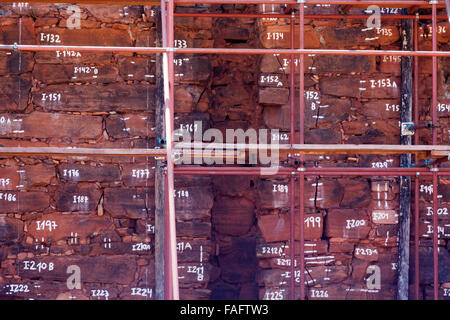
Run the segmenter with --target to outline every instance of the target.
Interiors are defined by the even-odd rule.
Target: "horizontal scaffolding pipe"
[[[350,144],[346,145],[342,144],[333,145],[327,144],[283,144],[275,146],[268,144],[235,144],[179,143],[174,146],[173,154],[179,156],[185,155],[190,156],[204,156],[203,149],[210,151],[212,150],[221,152],[225,151],[225,153],[218,155],[208,155],[207,158],[228,157],[228,152],[233,151],[233,156],[240,155],[235,151],[248,150],[277,150],[281,153],[299,154],[382,154],[425,153],[433,155],[433,153],[446,155],[450,154],[450,147],[445,145],[415,145],[411,146],[393,145],[356,145]],[[121,156],[154,157],[163,157],[167,154],[166,149],[138,148],[124,148],[120,149],[96,148],[78,148],[70,147],[66,148],[56,147],[0,147],[0,156],[33,156],[31,155],[48,156]],[[416,168],[411,170],[415,172]]]
[[[294,54],[298,55],[303,54],[326,55],[342,55],[365,56],[410,56],[433,57],[450,57],[450,51],[411,51],[385,50],[348,50],[326,49],[239,49],[217,48],[181,48],[159,47],[128,47],[106,46],[65,46],[61,45],[57,46],[41,45],[4,45],[0,45],[0,50],[19,51],[64,51],[66,50],[100,52],[124,52],[147,53],[153,53],[172,52],[185,54],[189,53],[200,54],[247,54],[251,55],[268,54]]]
[[[119,149],[73,148],[43,147],[0,147],[0,156],[119,156],[142,157],[166,157],[166,149]]]
[[[306,4],[307,5],[323,4],[328,5],[355,5],[359,6],[374,5],[384,5],[389,6],[393,5],[400,6],[431,6],[430,1],[422,0],[361,0],[308,0]],[[298,0],[233,0],[175,0],[175,4],[281,4],[296,5],[300,2]],[[436,0],[437,5],[445,5],[444,0]]]
[[[281,153],[317,154],[327,153],[344,154],[350,153],[357,154],[391,154],[440,152],[445,154],[450,153],[450,146],[444,145],[388,145],[366,144],[362,145],[358,144],[274,144],[260,144],[224,143],[180,142],[175,144],[175,150],[181,151],[186,150],[203,150],[201,149],[211,150],[277,150]]]
[[[175,13],[174,16],[177,17],[188,17],[221,18],[270,18],[291,19],[292,15],[287,14],[265,13],[256,14],[224,13],[213,13],[206,12],[202,13]],[[369,13],[368,15],[305,15],[305,19],[366,19],[370,17]],[[393,20],[416,19],[423,20],[432,19],[432,15],[380,15],[380,19]],[[442,20],[447,20],[447,16],[438,16],[437,19]],[[293,15],[294,19],[299,19],[299,15]]]
[[[385,169],[363,168],[352,168],[344,167],[342,168],[304,168],[303,172],[305,176],[315,176],[319,175],[324,176],[405,176],[432,176],[433,174],[429,168],[391,168]],[[206,167],[184,166],[178,166],[174,168],[176,174],[189,175],[267,175],[286,176],[299,175],[301,171],[297,170],[297,168],[290,168],[282,167],[278,168],[272,167]],[[450,176],[450,168],[443,168],[436,174],[444,176]]]
[[[307,5],[323,4],[328,5],[353,5],[357,6],[380,5],[388,7],[396,6],[399,7],[415,6],[420,7],[430,7],[431,5],[429,1],[423,0],[414,0],[410,1],[404,0],[355,0],[308,0]],[[298,0],[174,0],[174,4],[244,4],[279,4],[296,5],[298,4]],[[119,5],[148,5],[159,6],[161,1],[151,0],[78,0],[76,3]],[[29,0],[28,3],[54,3],[54,0]],[[443,0],[437,1],[438,7],[444,7],[445,5]],[[59,3],[73,3],[73,1],[64,0]],[[0,1],[0,2],[7,3],[11,1]]]

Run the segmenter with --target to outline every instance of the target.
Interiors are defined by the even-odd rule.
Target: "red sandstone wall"
[[[153,160],[121,157],[88,159],[84,158],[18,157],[0,160],[0,285],[2,298],[152,299],[154,287],[154,218]],[[154,55],[99,54],[70,52],[12,53],[0,52],[0,144],[4,146],[153,147],[155,143],[154,126]],[[288,179],[249,177],[176,177],[176,201],[181,297],[187,299],[288,299],[290,279],[288,193]],[[394,299],[396,287],[398,184],[394,178],[338,178],[312,177],[305,181],[305,236],[307,299]],[[194,121],[202,121],[203,128],[281,129],[280,142],[287,143],[289,136],[289,57],[268,55],[263,56],[213,55],[202,56],[177,55],[175,63],[176,85],[176,127],[195,133]],[[398,143],[400,63],[398,58],[307,56],[306,65],[306,143]],[[81,30],[66,29],[66,5],[6,5],[1,6],[0,43],[87,45],[152,46],[156,37],[151,7],[82,5]],[[176,18],[176,45],[192,47],[267,48],[289,48],[289,25],[282,20]],[[399,26],[395,22],[383,26],[381,31],[364,31],[365,21],[344,21],[308,20],[306,27],[306,48],[399,49]],[[430,181],[424,178],[421,182],[422,295],[429,299],[432,270],[429,223],[432,218],[427,208],[431,206]],[[336,156],[305,156],[307,166],[398,167],[398,157],[340,155]],[[448,259],[448,180],[440,180],[440,268],[441,298],[449,297]],[[450,99],[448,91],[448,58],[439,64],[440,143],[448,145],[448,122]],[[428,121],[431,90],[430,59],[421,59],[421,118]],[[272,7],[222,5],[208,9],[217,12],[272,12]],[[70,264],[81,268],[82,290],[69,290],[66,284]],[[443,25],[438,37],[440,49],[449,50],[449,31]],[[325,7],[307,8],[307,13],[338,13],[337,8]],[[430,49],[430,37],[420,36],[420,49]],[[430,143],[430,131],[420,130],[422,143]],[[379,284],[370,276],[379,272]],[[276,12],[285,12],[283,7],[273,6]],[[179,11],[204,10],[180,7]],[[298,270],[294,276],[299,286]]]

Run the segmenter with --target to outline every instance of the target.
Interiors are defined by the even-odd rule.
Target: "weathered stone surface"
[[[118,165],[102,165],[98,166],[92,165],[86,165],[74,163],[70,164],[66,163],[67,164],[62,164],[58,167],[58,171],[60,179],[64,181],[79,182],[93,182],[97,181],[102,182],[108,182],[120,179],[120,173]]]
[[[179,82],[185,82],[194,83],[198,82],[207,81],[210,77],[212,69],[209,56],[200,56],[198,55],[187,57],[184,55],[175,58],[175,66],[174,70],[175,74],[175,80]]]
[[[15,212],[19,213],[37,211],[43,210],[49,206],[49,197],[48,193],[44,192],[26,192],[8,191],[0,192],[0,213],[11,213]]]
[[[348,267],[344,266],[308,266],[308,272],[305,278],[305,282],[309,284],[327,284],[343,282],[348,276]],[[276,269],[264,270],[261,275],[260,282],[264,284],[267,287],[282,287],[287,288],[291,277],[291,272],[286,270],[287,268],[283,269]],[[295,277],[296,286],[299,286],[300,274],[300,270],[296,269],[294,277]]]
[[[115,5],[101,6],[90,4],[84,4],[83,7],[85,7],[94,18],[102,22],[111,23],[118,23],[116,22],[129,23],[135,19],[140,18],[143,13],[143,7],[139,6],[130,6],[124,7],[119,5]]]
[[[151,188],[105,188],[104,195],[104,205],[105,211],[115,218],[124,218],[133,219],[146,218],[151,214],[154,207],[154,190]]]
[[[377,261],[378,259],[378,250],[376,247],[372,246],[363,245],[359,245],[355,247],[354,256],[359,259],[367,261]]]
[[[7,136],[12,136],[26,138],[60,138],[85,139],[94,139],[98,137],[102,134],[102,120],[100,117],[92,116],[72,115],[52,113],[34,112],[35,113],[24,115],[9,115],[1,114],[0,119],[4,116],[5,122],[0,125],[0,135]]]
[[[110,84],[108,85],[86,85],[80,86],[58,85],[49,85],[33,94],[33,102],[37,105],[49,111],[81,111],[94,112],[117,111],[125,112],[126,111],[140,111],[153,110],[154,106],[154,86],[139,84],[128,85],[120,84]],[[56,100],[52,100],[48,97],[52,94],[60,94],[60,97],[56,95]]]
[[[350,56],[328,55],[314,57],[314,61],[310,72],[317,73],[342,73],[346,74],[355,73],[370,73],[375,72],[376,68],[376,61],[375,56]]]
[[[33,76],[36,80],[50,84],[73,82],[77,82],[110,83],[115,81],[118,75],[118,71],[114,66],[108,65],[101,65],[67,64],[43,64],[37,63],[33,70]]]
[[[288,206],[289,198],[289,183],[279,183],[276,181],[264,180],[260,180],[259,183],[258,188],[260,203],[261,208],[282,208]]]
[[[258,258],[270,258],[281,257],[290,259],[291,253],[290,243],[280,242],[273,242],[271,243],[261,243],[256,246],[256,254]],[[304,244],[304,255],[319,255],[324,254],[328,252],[328,244],[326,240],[321,240],[317,241],[306,241]],[[295,252],[299,252],[300,248],[300,244],[297,240],[295,243]]]
[[[274,74],[272,73],[291,74],[291,68],[290,66],[291,62],[290,55],[282,55],[284,54],[276,55],[268,55],[270,54],[261,56],[260,69],[261,73],[267,73]],[[313,59],[309,54],[304,57],[304,62],[305,70],[309,70],[313,63]],[[294,64],[295,72],[298,73],[300,68],[300,65],[298,61],[298,58],[294,58]],[[305,80],[305,86],[310,86],[308,77]],[[261,84],[261,75],[260,77],[260,86]],[[287,86],[289,83],[283,83]],[[265,79],[266,81],[271,79]]]
[[[397,224],[398,222],[398,215],[397,211],[393,210],[387,210],[389,209],[383,210],[378,209],[372,211],[372,217],[371,219],[373,223],[378,224]]]
[[[260,32],[260,39],[262,44],[264,48],[290,48],[290,25],[270,25],[268,26],[264,26]],[[305,29],[305,48],[311,49],[314,48],[319,48],[320,45],[319,38],[312,27],[306,24]],[[299,29],[295,27],[295,48],[299,48]]]
[[[387,76],[383,76],[378,74],[370,78],[364,77],[348,77],[344,76],[336,77],[321,77],[319,81],[322,94],[323,93],[329,95],[341,97],[343,96],[357,98],[380,99],[395,99],[400,97],[400,82],[398,78]]]
[[[218,256],[219,263],[222,267],[221,278],[228,283],[242,283],[254,281],[254,271],[257,266],[257,260],[255,254],[255,245],[256,247],[255,239],[245,237],[233,238],[231,245],[226,247],[221,248],[219,258]]]
[[[36,164],[38,165],[27,166],[19,168],[18,172],[21,176],[23,185],[26,187],[31,187],[46,186],[51,183],[52,178],[56,176],[55,169],[52,165],[42,164]],[[20,171],[24,170],[24,172]]]
[[[313,143],[318,144],[339,144],[341,141],[341,132],[335,129],[321,128],[316,128],[318,129],[314,129],[306,131],[305,132],[305,143],[309,144]]]
[[[60,240],[66,240],[71,244],[79,244],[81,239],[85,240],[89,237],[91,237],[106,230],[112,230],[114,226],[110,217],[102,217],[87,215],[69,215],[53,213],[51,214],[42,216],[36,220],[26,221],[27,233],[36,239],[40,239],[45,238],[46,243],[56,242]]]
[[[8,25],[0,25],[0,43],[5,44],[12,44],[16,43],[32,45],[37,44],[36,41],[35,30],[33,20],[31,17],[22,17],[20,23],[22,28],[19,28],[17,23],[12,24]]]
[[[183,86],[179,85],[175,87],[175,112],[187,113],[189,112],[206,110],[209,106],[209,98],[204,87],[196,86]]]
[[[31,279],[38,279],[54,281],[66,281],[70,274],[67,274],[67,268],[71,265],[76,265],[80,267],[81,272],[81,276],[84,282],[114,283],[121,284],[127,284],[134,280],[136,269],[136,258],[130,255],[123,255],[121,256],[75,257],[59,257],[51,256],[18,261],[19,274],[22,278]],[[53,270],[49,270],[51,262],[53,265]]]
[[[26,77],[0,77],[0,98],[2,102],[0,106],[0,112],[11,111],[21,111],[25,110],[27,106],[28,98],[31,88],[31,80]]]
[[[289,90],[284,88],[260,88],[259,91],[259,95],[258,99],[259,103],[263,104],[284,105],[289,103]]]
[[[0,190],[17,190],[17,186],[20,185],[20,177],[19,172],[16,172],[20,169],[16,166],[10,166],[6,167],[1,167],[0,170]]]
[[[371,199],[366,195],[370,193],[370,187],[369,182],[365,179],[338,179],[339,184],[341,185],[344,190],[344,196],[342,200],[340,206],[348,208],[366,208],[370,203]]]
[[[210,275],[210,268],[211,268],[210,264],[190,263],[180,263],[178,266],[179,281],[180,287],[185,287],[190,284],[194,284],[196,286],[200,286],[204,287],[209,281]]]
[[[374,119],[400,119],[400,100],[372,100],[363,104],[359,112],[366,117]]]
[[[290,238],[290,217],[286,214],[281,214],[277,215],[266,215],[258,217],[258,225],[266,242],[273,242],[289,240]],[[306,214],[304,221],[304,238],[307,240],[316,240],[321,238],[323,230],[323,217],[319,214]],[[299,240],[300,234],[299,236],[300,225],[298,217],[295,218],[295,238]]]
[[[152,130],[154,125],[154,118],[152,115],[134,114],[128,114],[124,115],[112,115],[106,118],[106,130],[109,136],[116,138],[123,138],[140,136],[145,137],[154,137],[154,130]]]
[[[14,52],[0,52],[0,75],[5,75],[18,74],[32,71],[34,65],[33,54],[31,53],[22,52],[18,53]]]
[[[67,50],[61,51],[57,50],[55,51],[42,51],[36,52],[34,56],[36,63],[59,64],[61,63],[66,64],[72,63],[78,65],[83,63],[88,64],[106,64],[110,62],[112,57],[112,53],[108,52],[93,52],[83,51]]]
[[[208,212],[213,206],[213,194],[211,186],[199,186],[197,187],[187,187],[175,188],[174,193],[175,203],[175,207],[177,211],[185,212],[194,211],[201,211],[203,210]]]
[[[208,262],[213,249],[211,240],[187,240],[185,241],[177,241],[177,258],[179,262],[194,262],[203,263]]]
[[[154,159],[149,159],[147,163],[133,164],[123,164],[121,167],[121,179],[126,186],[138,186],[145,187],[154,185],[154,170],[155,163]]]
[[[21,220],[2,216],[0,218],[0,244],[2,245],[16,243],[20,242],[23,236],[23,223]]]
[[[50,45],[83,46],[132,46],[131,34],[125,30],[114,29],[110,28],[93,29],[84,29],[53,28],[49,29],[44,29],[37,33],[37,38],[40,44]]]
[[[305,207],[310,208],[328,208],[339,207],[342,200],[344,196],[345,191],[341,184],[335,179],[325,179],[315,180],[317,179],[305,180]],[[298,198],[298,195],[295,196]]]
[[[98,204],[101,196],[101,191],[96,184],[80,183],[81,184],[72,183],[67,183],[59,185],[55,198],[56,202],[56,209],[60,211],[67,212],[85,212],[92,211],[96,210]]]
[[[202,239],[200,238],[206,239],[211,237],[211,223],[203,221],[194,220],[192,221],[177,221],[176,227],[177,231],[177,237],[191,239],[194,234],[196,238]]]
[[[121,57],[118,62],[119,64],[119,71],[120,75],[124,80],[137,81],[149,81],[153,83],[155,82],[155,62],[154,58],[146,57]]]
[[[254,203],[245,198],[235,198],[224,196],[222,196],[216,199],[212,211],[213,222],[215,225],[216,229],[219,233],[237,236],[247,233],[254,223]]]
[[[368,234],[370,229],[368,217],[366,211],[363,209],[330,209],[326,217],[325,230],[325,235],[328,237],[334,237],[350,239],[362,239],[366,238]]]
[[[382,45],[387,45],[392,44],[399,40],[400,36],[399,29],[395,26],[383,26],[383,28],[375,29],[364,31],[360,28],[352,27],[344,27],[338,28],[334,27],[318,27],[314,29],[316,35],[320,40],[321,47],[333,49],[354,48],[358,46],[372,46],[376,47]]]

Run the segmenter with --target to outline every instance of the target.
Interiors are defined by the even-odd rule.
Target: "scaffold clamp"
[[[18,50],[18,44],[16,43],[14,43],[13,48],[13,50],[17,52]]]
[[[414,135],[415,131],[413,128],[415,127],[415,126],[414,122],[402,122],[401,125],[401,135],[404,136],[410,136]]]

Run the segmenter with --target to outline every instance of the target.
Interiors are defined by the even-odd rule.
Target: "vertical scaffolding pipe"
[[[290,294],[290,299],[295,301],[295,276],[294,278],[295,270],[295,178],[293,175],[290,179],[290,257],[291,265]],[[291,54],[290,59],[290,142],[295,144],[295,66],[294,62],[295,58],[293,54]],[[290,23],[290,48],[294,50],[295,42],[295,15],[293,11],[292,13]]]
[[[398,224],[399,228],[398,235],[399,240],[398,251],[398,267],[397,290],[397,299],[402,300],[408,300],[409,284],[410,229],[411,195],[411,177],[407,176],[400,176],[399,205],[399,220]],[[413,68],[412,57],[403,56],[401,60],[401,99],[400,122],[412,122],[413,78]],[[411,51],[413,48],[413,22],[410,20],[401,20],[402,51]],[[411,154],[400,154],[400,166],[406,168],[411,166]],[[412,141],[411,136],[400,135],[400,145],[411,145]]]
[[[438,187],[438,178],[437,173],[438,169],[436,164],[433,167],[433,240],[433,268],[434,282],[433,280],[434,288],[434,299],[438,301],[438,218],[437,212],[438,208],[437,204],[438,198],[437,199]],[[437,130],[436,125],[438,125],[437,106],[437,58],[435,55],[432,59],[432,120],[433,122],[432,139],[433,146],[437,144]],[[432,4],[432,50],[437,51],[437,1],[434,0],[429,2]]]
[[[414,255],[414,264],[415,268],[414,279],[414,285],[415,299],[419,301],[420,279],[420,274],[419,272],[420,268],[419,247],[420,243],[419,226],[419,176],[418,172],[415,179],[414,192],[414,200],[415,204],[414,215],[414,248],[415,246]],[[419,57],[415,56],[414,59],[414,123],[418,124],[419,122]],[[418,27],[419,15],[417,12],[414,22],[414,51],[418,51]],[[417,130],[414,135],[414,144],[419,146],[419,130]],[[418,163],[418,155],[415,155],[415,163]]]
[[[436,126],[438,125],[437,106],[437,57],[433,55],[432,60],[432,120],[433,124],[432,137],[432,144],[437,146],[437,133]],[[432,5],[432,50],[437,51],[437,17],[436,10],[437,12],[436,3],[437,1],[431,1]]]
[[[166,28],[165,47],[169,47],[168,53],[164,53],[165,59],[164,58],[165,82],[165,106],[164,110],[166,135],[167,163],[167,184],[165,220],[165,269],[166,273],[165,290],[165,297],[169,300],[179,300],[178,277],[176,239],[176,226],[174,196],[174,174],[173,151],[174,88],[174,54],[173,50],[174,40],[174,30],[173,19],[174,5],[173,0],[162,0],[161,6],[164,7],[164,25]],[[166,2],[168,5],[166,9]]]
[[[304,157],[302,154],[299,161],[301,162],[300,169],[300,174],[299,178],[300,184],[300,191],[299,208],[300,212],[299,216],[300,224],[300,234],[299,232],[300,240],[300,250],[299,254],[300,258],[299,268],[300,276],[300,300],[304,300],[305,296],[305,272],[304,249],[304,177],[305,179],[304,170]],[[299,97],[299,126],[300,144],[304,144],[304,110],[305,106],[304,99],[304,55],[300,53],[299,60]],[[304,49],[304,6],[305,0],[299,0],[299,37],[300,49]]]
[[[433,169],[433,282],[434,296],[434,300],[438,300],[438,285],[439,287],[438,278],[438,213],[437,215],[438,209],[438,170],[437,165],[434,165],[432,171]]]
[[[164,236],[165,238],[165,199],[166,177],[164,173],[165,162],[162,160],[156,160],[155,169],[155,219],[154,223],[155,227],[155,247],[154,251],[155,261],[155,300],[164,300],[165,296],[164,292],[165,282],[165,271],[164,267],[165,255],[164,249],[165,245]],[[155,88],[155,134],[158,140],[165,137],[164,118],[164,88],[163,65],[163,53],[156,53]],[[162,38],[164,28],[162,27],[161,14],[161,8],[156,6],[155,11],[157,42],[157,46],[162,46],[163,39]],[[158,147],[163,147],[159,141],[157,141]]]

